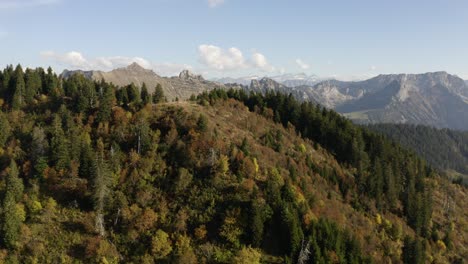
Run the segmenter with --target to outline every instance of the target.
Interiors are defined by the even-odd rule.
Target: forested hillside
[[[464,175],[455,175],[455,180],[460,180],[464,178],[468,184],[468,132],[457,131],[446,129],[440,129],[424,126],[420,126],[404,124],[377,124],[368,126],[369,129],[379,132],[407,147],[412,149],[419,155],[425,159],[433,166],[444,171],[448,171],[449,174],[454,171]]]
[[[0,206],[0,262],[15,263],[383,263],[463,262],[467,257],[468,231],[465,189],[442,178],[419,158],[381,136],[353,124],[336,113],[309,103],[300,104],[291,97],[279,94],[248,95],[240,91],[215,91],[201,95],[189,102],[166,102],[160,88],[150,95],[145,87],[140,90],[136,86],[116,87],[107,83],[91,81],[79,74],[62,81],[50,70],[24,70],[19,66],[6,68],[0,75]]]

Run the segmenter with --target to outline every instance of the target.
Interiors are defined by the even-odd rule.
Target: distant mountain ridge
[[[343,94],[354,97],[336,106],[335,110],[356,121],[367,123],[407,123],[420,124],[464,130],[468,129],[468,85],[459,77],[443,72],[433,72],[435,73],[415,74],[381,75],[366,81],[350,83],[343,83],[339,86],[333,86]]]
[[[126,67],[115,69],[109,72],[99,71],[83,71],[79,70],[71,71],[66,70],[61,74],[62,78],[67,78],[74,74],[82,74],[87,78],[98,81],[103,79],[108,82],[112,83],[119,86],[125,86],[132,83],[139,87],[141,87],[144,82],[147,86],[149,91],[153,92],[158,83],[162,86],[164,93],[168,100],[173,100],[177,98],[183,100],[187,99],[192,95],[196,95],[200,93],[218,88],[225,88],[223,84],[206,80],[200,75],[196,75],[187,70],[181,72],[178,77],[164,77],[160,76],[153,71],[143,68],[138,63],[134,63]]]
[[[368,80],[349,82],[334,80],[326,80],[312,86],[302,85],[304,86],[289,87],[269,78],[264,78],[260,80],[252,80],[250,86],[244,86],[245,89],[257,92],[275,91],[292,94],[298,100],[315,102],[339,112],[359,123],[407,123],[427,125],[442,128],[448,128],[460,130],[468,130],[468,84],[459,77],[443,72],[434,72],[421,74],[398,74],[380,75]],[[227,85],[234,88],[236,85]]]
[[[225,84],[233,84],[250,85],[251,81],[254,80],[260,81],[260,80],[265,78],[273,80],[281,84],[289,87],[306,86],[311,86],[316,84],[323,80],[315,75],[308,75],[304,73],[297,74],[286,74],[269,77],[251,76],[235,78],[228,77],[215,79],[213,80]]]

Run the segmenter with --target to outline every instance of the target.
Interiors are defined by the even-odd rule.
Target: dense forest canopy
[[[423,160],[380,135],[355,125],[334,112],[309,103],[300,103],[286,94],[249,94],[235,90],[216,90],[192,98],[193,102],[166,103],[160,86],[150,95],[147,87],[116,87],[103,81],[92,81],[78,74],[62,80],[50,69],[26,69],[9,66],[0,73],[0,229],[0,261],[9,263],[356,263],[391,261],[397,263],[423,263],[429,260],[458,262],[468,255],[463,246],[465,236],[454,236],[466,228],[466,218],[443,220],[438,218],[441,206],[438,200],[433,200],[436,185],[444,182]],[[462,205],[455,203],[445,212],[450,216],[460,212]],[[446,183],[456,198],[465,191]]]
[[[218,90],[211,93],[199,96],[199,100],[210,100],[229,97],[244,102],[252,111],[265,112],[278,122],[285,126],[292,125],[301,135],[318,143],[335,155],[336,159],[356,169],[354,174],[356,190],[351,190],[351,194],[357,205],[361,207],[362,196],[374,199],[377,207],[382,210],[389,210],[404,215],[408,218],[408,222],[420,235],[427,236],[431,212],[431,200],[430,193],[424,179],[431,176],[433,172],[423,161],[412,153],[387,140],[383,136],[352,124],[352,122],[333,111],[311,103],[300,103],[291,96],[278,93],[268,93],[264,95],[257,93],[246,94],[243,90],[230,90],[226,92],[222,90]],[[352,185],[347,182],[338,182],[342,192],[347,195]]]
[[[455,175],[454,180],[459,181],[465,179],[465,183],[468,184],[468,132],[464,131],[458,131],[446,129],[439,129],[420,125],[402,124],[376,124],[366,126],[370,129],[381,133],[405,146],[414,150],[415,152],[426,160],[434,167],[452,174],[450,171],[454,171],[463,175]]]

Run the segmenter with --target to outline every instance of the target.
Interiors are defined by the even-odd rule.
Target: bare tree
[[[298,260],[298,264],[303,264],[307,263],[308,260],[311,253],[310,250],[310,241],[306,241],[308,242],[306,244],[304,240],[302,240],[302,245],[301,250],[299,254]]]
[[[104,148],[103,143],[101,139],[99,139],[98,144],[98,151],[96,155],[96,173],[94,183],[94,197],[96,213],[95,226],[96,231],[102,236],[106,235],[105,229],[104,212],[105,202],[109,194],[110,190],[111,177],[110,176],[111,173],[104,155]]]

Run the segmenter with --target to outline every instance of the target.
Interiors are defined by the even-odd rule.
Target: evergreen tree
[[[118,90],[117,89],[116,95],[119,105],[122,105],[127,106],[129,102],[129,100],[128,93],[126,88],[122,88]]]
[[[25,104],[25,99],[26,91],[25,84],[24,75],[22,67],[18,65],[15,70],[14,78],[15,82],[14,88],[13,88],[12,109],[17,110],[21,109]]]
[[[57,75],[54,73],[51,67],[47,68],[47,72],[44,77],[44,83],[43,85],[44,89],[44,93],[50,96],[56,97],[61,94],[60,93],[59,83]]]
[[[297,214],[296,210],[290,206],[283,204],[280,214],[281,220],[281,239],[283,246],[284,254],[293,259],[295,259],[301,247],[301,243],[303,239],[303,234]]]
[[[10,123],[7,117],[7,115],[0,111],[0,148],[3,148],[11,134],[11,128]]]
[[[141,89],[141,95],[140,93],[141,100],[143,104],[144,105],[145,105],[151,102],[151,97],[148,91],[148,89],[145,82],[142,86]]]
[[[250,222],[251,232],[251,239],[253,247],[260,247],[263,241],[264,231],[265,222],[271,218],[272,214],[271,209],[266,205],[261,204],[254,200],[251,203],[250,214],[251,218]]]
[[[133,84],[128,85],[126,89],[127,89],[127,91],[129,102],[138,105],[141,101],[141,96],[138,88],[135,84],[131,83]]]
[[[0,94],[4,99],[4,100],[9,102],[11,100],[13,81],[16,80],[12,77],[14,77],[14,70],[12,65],[9,65],[3,70],[1,87]]]
[[[422,241],[418,239],[412,239],[411,237],[407,236],[406,236],[404,240],[403,250],[402,255],[402,259],[405,264],[421,264],[425,263],[425,254],[424,249],[422,243]]]
[[[31,104],[33,102],[34,98],[37,94],[39,94],[42,89],[42,82],[40,74],[38,69],[35,70],[27,69],[25,75],[26,87],[25,96],[25,100],[27,104]]]
[[[152,97],[153,101],[153,103],[160,103],[166,101],[164,94],[164,92],[161,85],[159,84],[156,85],[155,90]]]
[[[54,119],[52,135],[50,147],[51,147],[51,156],[53,163],[58,170],[60,170],[68,168],[70,162],[69,153],[69,143],[64,133],[62,126],[62,120],[58,114],[56,114]]]
[[[41,177],[44,170],[47,166],[47,156],[46,156],[48,149],[48,144],[47,139],[45,133],[43,129],[39,127],[34,127],[32,134],[31,150],[30,155],[34,165],[34,169],[33,173],[37,176]]]
[[[207,130],[208,122],[207,117],[202,114],[201,114],[198,119],[197,122],[197,127],[199,131],[204,132]]]
[[[103,85],[104,86],[102,95],[100,97],[99,106],[98,117],[98,121],[102,122],[106,122],[110,121],[112,113],[112,107],[114,106],[115,96],[114,88],[109,85],[105,85],[101,84],[101,89]]]
[[[22,180],[19,176],[18,168],[15,162],[11,161],[8,174],[6,180],[6,187],[5,196],[3,201],[2,224],[2,238],[4,245],[8,248],[15,248],[20,234],[20,228],[22,223],[25,219],[25,214],[23,209],[18,204],[21,199],[23,192],[24,188]]]

